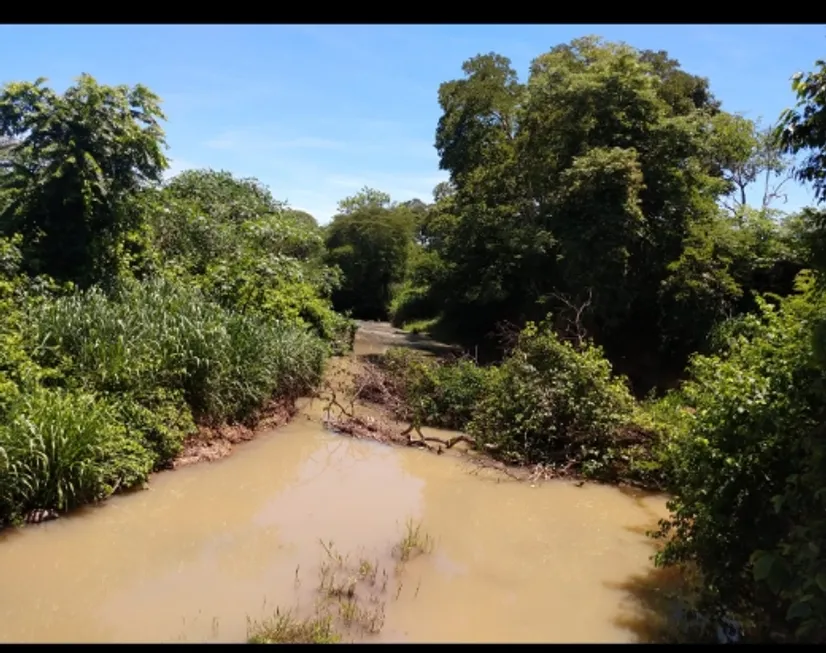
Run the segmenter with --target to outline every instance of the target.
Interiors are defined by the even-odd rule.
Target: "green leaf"
[[[826,592],[826,572],[820,572],[816,575],[815,579],[817,584],[821,591]]]
[[[811,614],[811,607],[809,602],[798,602],[791,605],[788,610],[786,615],[786,619],[789,620],[803,619],[807,617]]]
[[[773,565],[776,559],[774,555],[764,552],[763,551],[760,555],[755,557],[753,571],[755,581],[760,582],[768,579],[771,573]]]

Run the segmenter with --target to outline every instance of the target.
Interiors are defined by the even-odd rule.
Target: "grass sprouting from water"
[[[332,617],[328,615],[311,617],[306,619],[298,619],[289,612],[283,614],[277,610],[274,617],[259,624],[253,625],[247,642],[254,644],[282,644],[286,643],[305,644],[327,644],[336,643],[341,640],[341,636],[335,631]]]
[[[321,541],[324,557],[319,568],[319,578],[312,613],[299,617],[298,610],[284,611],[278,609],[272,618],[259,622],[248,622],[248,643],[333,643],[378,635],[384,626],[387,598],[391,591],[397,600],[403,588],[404,563],[418,555],[431,552],[433,547],[433,539],[423,531],[420,524],[408,521],[402,539],[390,548],[391,557],[397,561],[391,573],[378,560],[360,556],[353,558],[336,550],[334,543]],[[295,586],[300,587],[299,571],[297,567]]]
[[[419,555],[431,552],[433,547],[433,541],[431,537],[421,529],[421,524],[408,520],[405,527],[406,529],[405,534],[400,541],[394,548],[393,553],[398,560],[403,563]]]

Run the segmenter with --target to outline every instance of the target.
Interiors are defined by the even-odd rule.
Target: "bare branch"
[[[566,306],[573,315],[573,318],[567,318],[568,327],[566,331],[571,334],[579,348],[583,347],[587,338],[587,331],[582,322],[582,318],[585,311],[591,305],[593,297],[592,289],[588,288],[588,299],[579,305],[574,304],[572,300],[562,294],[554,293],[551,296]]]

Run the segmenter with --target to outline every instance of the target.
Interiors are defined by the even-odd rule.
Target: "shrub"
[[[185,400],[182,391],[159,388],[146,394],[138,395],[131,393],[118,394],[111,396],[111,401],[116,409],[119,420],[124,424],[131,439],[140,443],[152,456],[153,469],[157,470],[168,467],[182,449],[185,438],[196,431],[191,411]]]
[[[609,465],[618,454],[615,438],[617,429],[628,422],[632,415],[633,401],[625,382],[612,376],[610,365],[599,348],[588,345],[579,350],[568,342],[560,341],[548,326],[529,323],[520,335],[514,350],[494,372],[484,397],[476,410],[468,430],[478,441],[497,451],[499,456],[516,463],[551,463],[564,461],[581,463],[585,471],[597,472],[603,467]]]
[[[129,487],[146,480],[152,465],[151,455],[137,443],[129,439],[125,428],[118,421],[112,407],[92,394],[42,388],[22,397],[9,421],[0,427],[0,520],[4,521],[35,508],[67,510],[80,504],[103,498],[119,487]]]
[[[493,369],[480,367],[468,359],[458,359],[447,361],[423,358],[408,350],[392,349],[386,354],[384,367],[396,384],[396,392],[401,395],[407,414],[402,417],[424,425],[459,430],[465,430],[473,415],[474,407],[480,402],[486,391]]]
[[[432,299],[429,288],[425,286],[414,287],[409,283],[404,283],[396,291],[391,302],[389,312],[392,325],[399,328],[412,321],[421,320],[431,318],[439,313],[439,308]]]
[[[736,329],[728,329],[725,347],[714,355],[695,357],[690,366],[690,378],[679,394],[693,412],[683,435],[672,441],[670,483],[672,518],[663,523],[660,535],[669,538],[657,561],[660,565],[694,563],[703,573],[707,601],[720,610],[731,610],[754,625],[760,624],[763,636],[792,628],[803,641],[826,640],[826,561],[821,543],[826,540],[826,448],[822,425],[826,424],[826,371],[818,362],[811,346],[816,323],[826,315],[826,302],[806,274],[798,280],[799,295],[782,300],[777,307],[759,299],[760,315],[742,318]]]

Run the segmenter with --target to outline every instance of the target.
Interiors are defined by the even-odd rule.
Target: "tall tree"
[[[333,302],[338,311],[352,311],[355,317],[367,319],[386,319],[394,285],[403,279],[413,238],[416,216],[409,208],[392,205],[389,195],[370,189],[365,189],[357,195],[343,200],[338,205],[346,211],[336,216],[325,230],[329,262],[338,266],[342,273],[341,287],[333,293]]]
[[[726,301],[708,315],[721,316],[742,291],[727,282],[729,261],[716,259],[721,253],[699,240],[717,219],[718,201],[741,183],[748,186],[765,167],[752,123],[722,112],[705,79],[687,73],[663,52],[640,51],[626,45],[588,36],[556,47],[532,61],[528,83],[520,84],[507,58],[492,53],[472,58],[463,65],[464,78],[443,83],[438,94],[443,113],[435,134],[441,167],[450,173],[450,189],[443,187],[427,220],[427,247],[441,259],[442,266],[427,258],[434,277],[430,294],[444,308],[445,320],[475,339],[501,321],[517,322],[542,317],[547,310],[562,312],[589,301],[582,316],[591,334],[603,343],[615,364],[650,362],[653,370],[665,359],[660,348],[669,346],[676,369],[696,342],[681,341],[685,333],[667,333],[681,322],[672,320],[675,296],[694,298],[680,309],[688,315],[697,314],[701,295],[686,294],[679,288],[702,269],[718,269]],[[689,248],[704,261],[678,270],[673,266]],[[701,331],[710,325],[706,319],[693,330]]]
[[[797,96],[797,106],[783,111],[775,135],[783,151],[794,155],[805,154],[795,173],[797,179],[812,185],[817,203],[821,205],[826,201],[826,61],[817,60],[815,70],[806,74],[798,73],[793,77],[792,87]],[[810,249],[813,264],[820,274],[820,282],[826,287],[826,210],[809,209],[802,214],[807,243]],[[816,329],[815,347],[821,360],[826,364],[826,321]]]
[[[59,279],[71,280],[84,284],[98,280],[112,273],[119,264],[118,257],[126,236],[140,224],[141,212],[133,200],[141,189],[159,182],[168,162],[163,153],[165,143],[160,121],[164,119],[159,98],[144,86],[107,86],[98,84],[91,76],[84,74],[62,95],[45,86],[45,81],[7,83],[0,92],[0,137],[13,139],[7,158],[10,172],[3,177],[4,200],[0,210],[0,229],[6,234],[17,232],[23,234],[27,265],[31,271],[48,273]]]
[[[342,215],[348,215],[362,210],[379,209],[386,209],[390,207],[391,203],[390,195],[381,191],[365,186],[356,194],[342,199],[338,204],[338,213]]]

